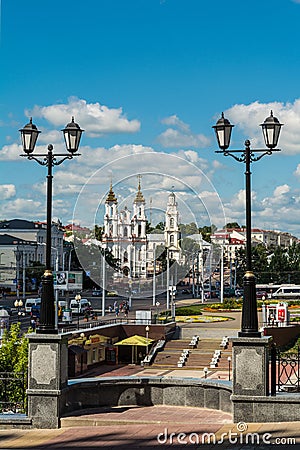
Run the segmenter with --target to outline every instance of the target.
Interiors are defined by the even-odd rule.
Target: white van
[[[272,293],[272,298],[287,299],[296,299],[300,298],[300,286],[298,285],[282,285],[282,286],[278,288],[275,292]]]
[[[91,309],[91,304],[87,299],[83,298],[82,297],[78,305],[78,303],[76,299],[71,299],[70,304],[70,308],[72,312],[72,314],[83,314]]]
[[[30,314],[32,306],[35,306],[41,303],[41,298],[27,298],[25,302],[25,312]]]

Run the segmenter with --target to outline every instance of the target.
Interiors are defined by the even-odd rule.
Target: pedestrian
[[[117,318],[119,315],[120,309],[119,311],[119,307],[118,304],[115,308],[115,314]]]
[[[128,316],[129,308],[128,304],[125,304],[123,309],[124,311],[125,318],[129,317]]]
[[[31,327],[33,330],[34,332],[36,328],[36,322],[34,318],[32,318],[30,322],[31,326]]]

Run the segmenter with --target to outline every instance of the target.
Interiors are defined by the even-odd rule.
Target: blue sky
[[[244,140],[249,138],[254,148],[260,148],[263,144],[259,125],[273,109],[275,116],[284,124],[280,140],[281,152],[253,164],[253,226],[288,231],[300,237],[299,221],[300,185],[300,99],[299,84],[300,2],[289,0],[257,1],[149,0],[135,0],[42,1],[1,0],[0,140],[0,219],[23,218],[42,221],[45,217],[45,168],[18,156],[22,153],[18,130],[26,124],[30,116],[42,132],[38,142],[38,152],[45,151],[50,142],[58,153],[64,150],[60,131],[73,116],[85,131],[79,157],[56,168],[54,174],[53,216],[67,223],[73,220],[88,226],[101,222],[103,203],[111,178],[121,206],[130,203],[136,190],[138,174],[142,173],[142,186],[147,202],[151,198],[153,223],[162,219],[168,192],[173,188],[177,195],[183,222],[196,221],[199,226],[212,223],[222,226],[225,221],[236,221],[244,225],[244,165],[214,153],[216,144],[212,129],[222,110],[235,126],[232,141],[232,148],[243,148]]]

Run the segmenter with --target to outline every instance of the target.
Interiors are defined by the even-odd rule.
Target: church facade
[[[111,184],[105,203],[104,228],[104,232],[102,238],[102,247],[111,251],[114,257],[118,259],[123,273],[127,276],[134,278],[146,278],[149,273],[153,272],[153,264],[155,252],[155,248],[160,245],[167,247],[169,254],[169,258],[179,261],[180,257],[180,249],[179,244],[180,236],[178,220],[179,216],[175,193],[171,192],[168,197],[165,215],[165,229],[163,234],[146,234],[147,223],[146,208],[146,202],[141,190],[141,183],[139,178],[138,186],[131,210],[126,206],[121,210],[118,209],[118,201]]]

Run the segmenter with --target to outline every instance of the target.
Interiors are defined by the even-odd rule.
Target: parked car
[[[266,291],[262,291],[258,290],[257,292],[256,290],[256,298],[259,299],[263,299],[263,298],[267,299],[268,295]]]
[[[25,312],[29,314],[31,314],[32,305],[33,306],[41,303],[41,298],[27,298],[25,302]]]
[[[72,314],[84,314],[85,312],[89,312],[91,309],[91,303],[85,298],[81,298],[79,302],[78,303],[76,299],[71,299],[70,304],[70,308],[72,312]]]
[[[244,292],[244,290],[239,288],[238,287],[235,291],[235,296],[238,297],[242,297]]]
[[[40,318],[40,313],[41,303],[39,303],[37,304],[32,306],[30,316],[31,314],[31,318],[35,320]]]
[[[114,290],[109,291],[107,292],[107,296],[110,296],[108,297],[113,296],[118,296],[118,292]]]
[[[0,310],[3,309],[7,311],[9,315],[12,315],[12,311],[10,307],[2,305],[0,305]]]
[[[99,290],[96,289],[92,291],[92,296],[99,297],[102,295],[102,291],[100,290]]]

